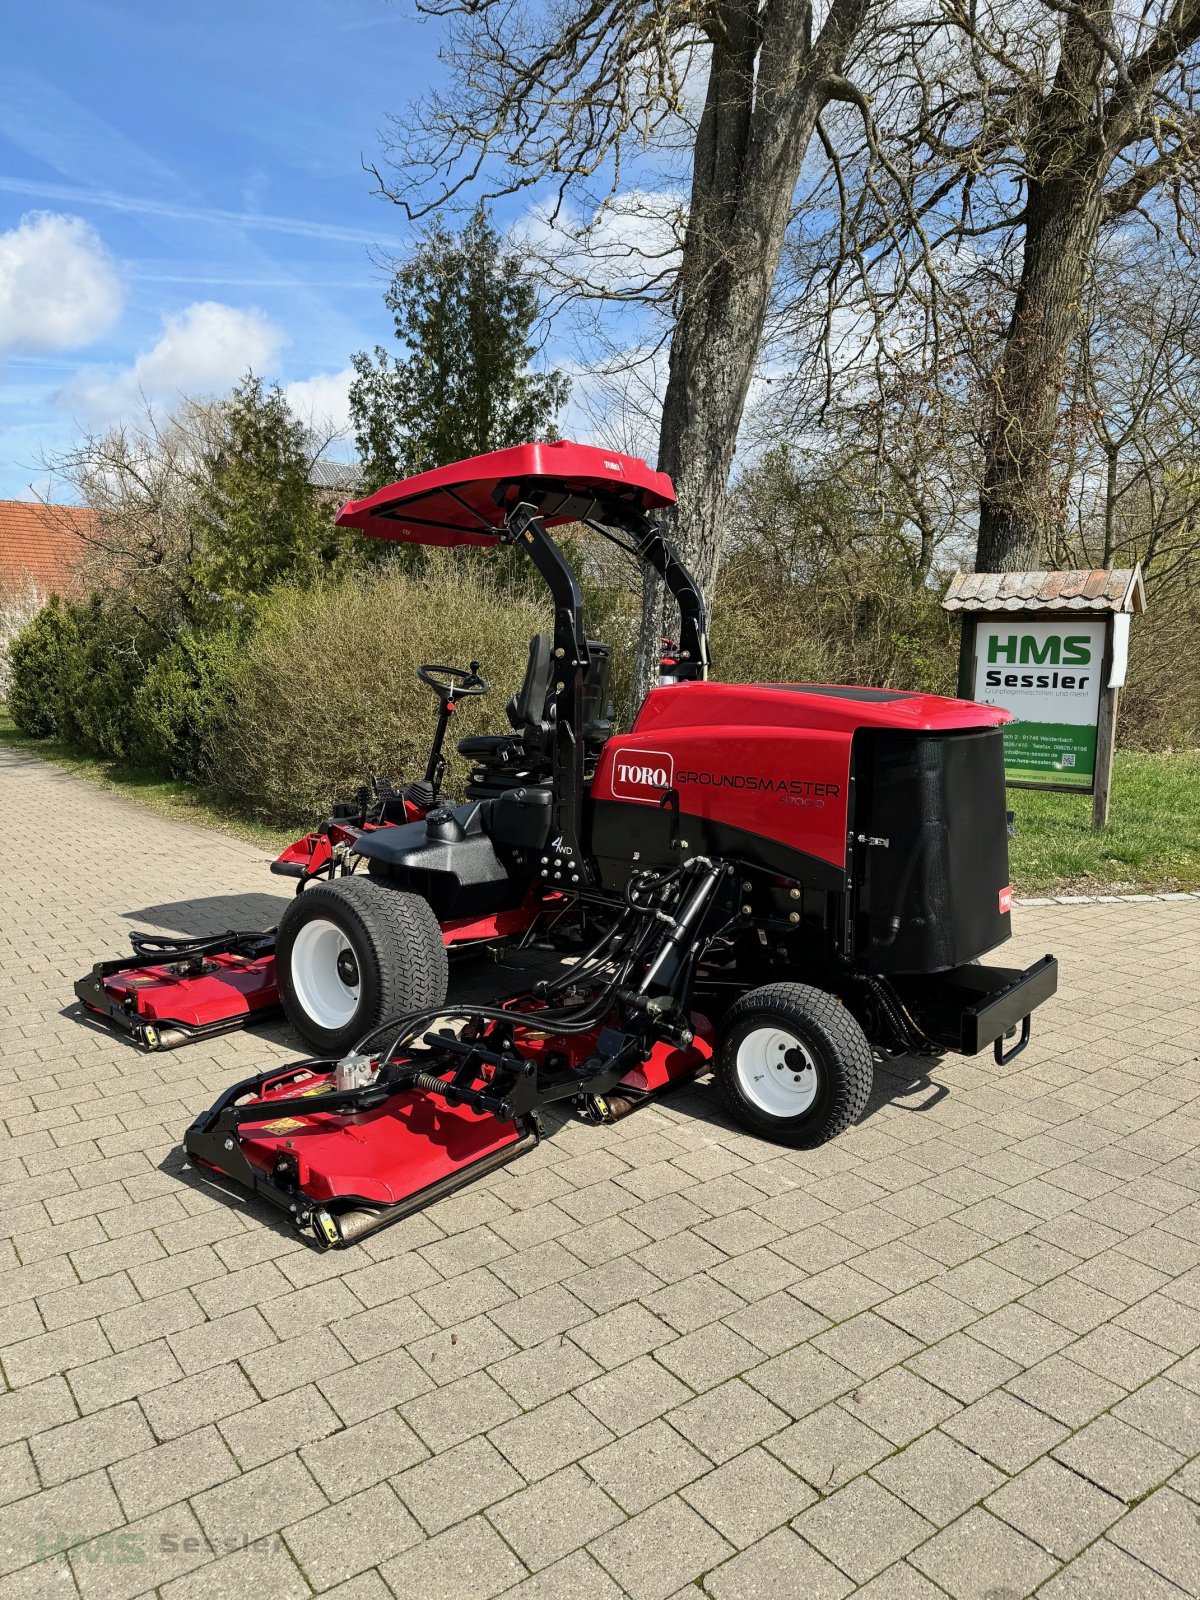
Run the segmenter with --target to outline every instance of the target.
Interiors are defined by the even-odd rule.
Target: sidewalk
[[[95,958],[125,949],[130,927],[191,932],[271,925],[285,904],[261,850],[157,815],[16,752],[0,752],[0,801],[18,846],[0,904],[0,1263],[0,1600],[294,1597],[632,1600],[824,1600],[857,1592],[878,1599],[1159,1600],[1200,1591],[1200,901],[1018,907],[1016,940],[995,961],[1060,957],[1060,996],[1038,1015],[1030,1049],[1000,1073],[990,1059],[889,1063],[863,1123],[818,1152],[786,1152],[733,1129],[710,1083],[608,1129],[569,1125],[511,1168],[348,1251],[320,1256],[258,1212],[219,1201],[182,1178],[177,1144],[185,1124],[231,1080],[298,1053],[283,1025],[149,1057],[65,1014],[73,981]]]

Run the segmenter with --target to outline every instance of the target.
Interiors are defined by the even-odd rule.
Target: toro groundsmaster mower
[[[461,805],[442,801],[441,744],[456,701],[487,690],[478,668],[423,667],[442,704],[426,777],[400,794],[380,780],[275,863],[300,881],[276,932],[203,941],[142,941],[131,961],[101,963],[76,988],[88,1009],[140,1036],[234,1026],[278,999],[317,1057],[236,1083],[186,1131],[184,1146],[193,1163],[265,1197],[325,1247],[348,1243],[507,1161],[539,1139],[541,1110],[556,1103],[599,1122],[615,1119],[711,1063],[734,1115],[753,1132],[796,1146],[823,1142],[857,1120],[869,1099],[874,1051],[973,1054],[990,1045],[1002,1066],[1028,1042],[1032,1010],[1056,991],[1057,965],[1049,955],[1027,970],[978,964],[1011,934],[1001,710],[964,701],[873,688],[711,682],[703,598],[652,515],[674,501],[670,479],[632,458],[566,442],[504,450],[421,475],[344,507],[337,522],[371,536],[443,546],[519,547],[532,561],[553,595],[554,631],[532,639],[524,684],[506,706],[511,732],[459,740],[472,771]],[[680,608],[679,637],[628,733],[614,734],[605,714],[609,649],[586,634],[579,587],[548,529],[582,523],[657,571]],[[571,952],[555,976],[489,1007],[446,1006],[447,948],[535,936]]]

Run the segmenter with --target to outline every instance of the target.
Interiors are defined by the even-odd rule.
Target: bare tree
[[[689,75],[704,74],[704,89],[690,144],[689,190],[678,253],[670,239],[650,254],[652,265],[635,294],[667,296],[675,314],[659,435],[658,465],[673,476],[679,495],[676,535],[704,587],[710,591],[720,564],[729,473],[802,165],[822,110],[834,100],[862,101],[843,73],[876,0],[828,0],[821,11],[807,0],[575,0],[538,10],[513,7],[508,0],[416,0],[419,10],[450,21],[443,56],[450,80],[403,121],[393,120],[386,172],[376,171],[380,191],[418,217],[469,188],[485,197],[551,189],[550,215],[583,202],[595,218],[606,213],[638,154],[679,140],[688,119]],[[642,673],[657,654],[658,605],[651,594],[643,621]]]

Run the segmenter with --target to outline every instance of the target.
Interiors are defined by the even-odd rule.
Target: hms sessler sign
[[[1106,622],[1068,616],[1051,620],[1030,619],[978,620],[974,648],[974,699],[1009,710],[1016,720],[1005,729],[1005,764],[1009,779],[1047,779],[1088,789],[1092,783],[1106,633]]]

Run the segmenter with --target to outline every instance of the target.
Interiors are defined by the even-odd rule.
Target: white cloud
[[[347,367],[338,372],[330,374],[318,374],[306,379],[293,381],[283,385],[286,399],[297,416],[318,435],[341,436],[349,434],[350,422],[348,391],[355,374],[352,367]]]
[[[287,337],[258,309],[240,309],[216,302],[196,302],[177,314],[164,316],[162,337],[125,369],[85,367],[56,398],[80,418],[95,424],[108,423],[137,408],[143,396],[148,402],[171,406],[182,396],[219,395],[233,386],[249,369],[259,374],[269,371]]]
[[[114,322],[122,306],[122,289],[115,267],[97,233],[80,217],[35,211],[24,216],[15,228],[0,234],[0,349],[60,350],[87,345],[104,333]]]
[[[632,189],[618,194],[588,218],[565,204],[555,217],[545,203],[540,203],[516,223],[512,231],[513,242],[538,260],[546,271],[554,288],[585,282],[595,294],[619,295],[665,288],[678,268],[680,247],[687,216],[687,196],[676,190]]]

